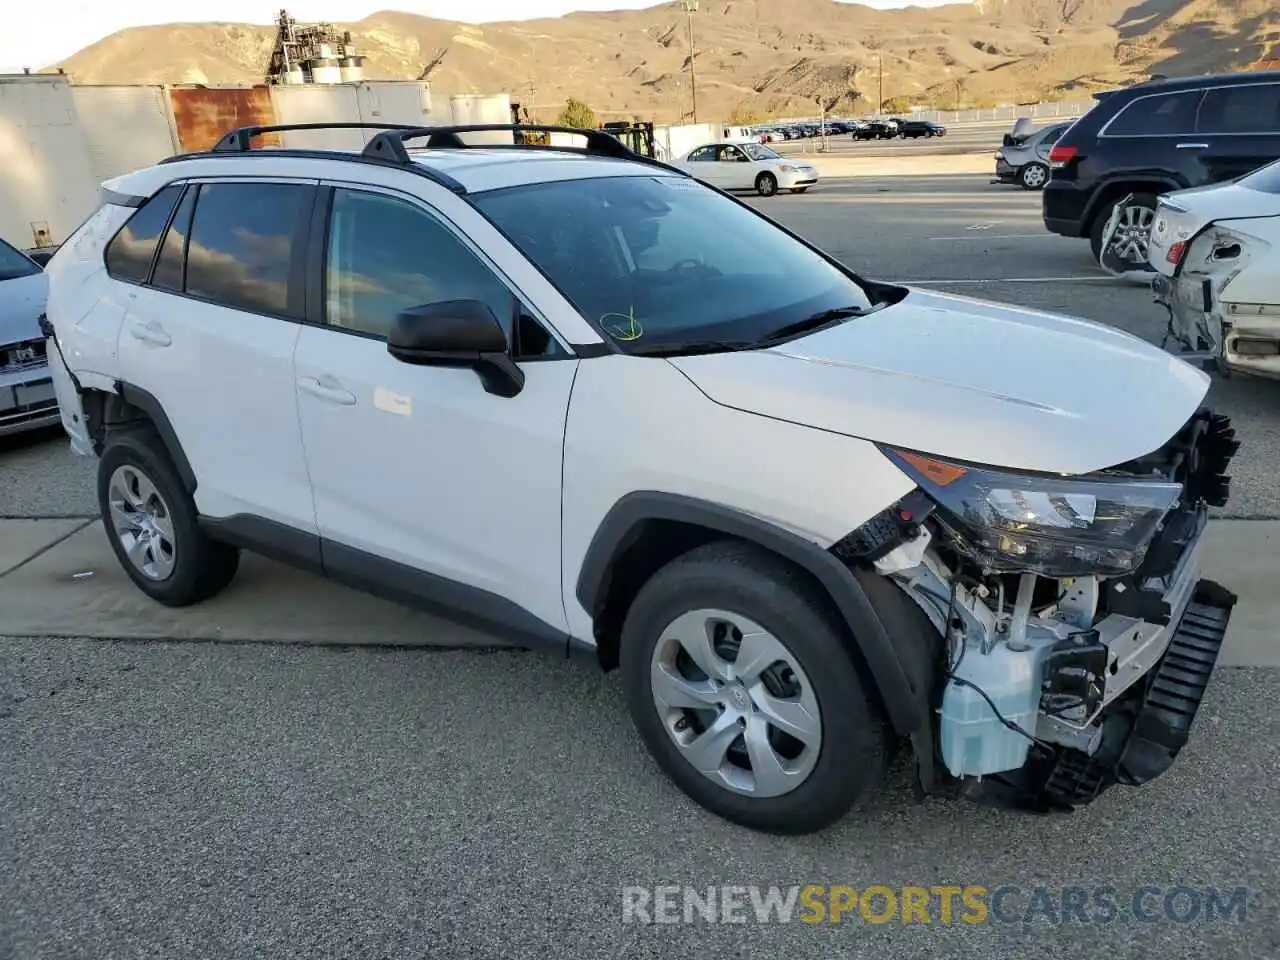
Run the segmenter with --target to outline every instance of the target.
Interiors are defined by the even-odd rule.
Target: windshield
[[[779,154],[770,148],[760,144],[752,143],[746,143],[741,145],[743,149],[752,160],[781,159]]]
[[[503,231],[596,328],[629,352],[642,352],[656,344],[760,341],[828,310],[869,309],[871,302],[861,286],[829,262],[740,203],[687,178],[669,176],[626,176],[524,185],[471,196],[472,203]]]
[[[35,263],[0,239],[0,281],[14,279],[39,273],[40,269]]]

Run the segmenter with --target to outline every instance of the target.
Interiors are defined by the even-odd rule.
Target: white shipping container
[[[459,125],[488,124],[508,124],[512,123],[510,94],[459,94],[450,97],[450,111],[453,123]],[[508,132],[481,132],[460,135],[464,143],[485,143],[514,144],[514,134]]]
[[[340,122],[355,123],[361,120],[356,89],[349,85],[276,85],[269,89],[278,124],[333,123]],[[287,131],[281,134],[281,141],[284,148],[327,150],[360,151],[367,139],[360,130]]]
[[[658,158],[668,162],[681,159],[695,148],[707,144],[721,141],[721,130],[717,125],[709,124],[657,125],[654,130],[655,146]]]
[[[94,177],[85,136],[78,119],[67,78],[61,76],[21,75],[0,77],[0,237],[20,248],[60,243],[93,212],[97,204],[100,182]]]
[[[356,87],[361,121],[371,123],[379,122],[412,125],[433,126],[449,122],[449,118],[436,118],[433,113],[432,97],[429,84],[424,81],[366,81]]]
[[[161,86],[73,86],[69,90],[85,140],[93,176],[98,183],[151,165],[162,159],[182,152],[167,91]]]

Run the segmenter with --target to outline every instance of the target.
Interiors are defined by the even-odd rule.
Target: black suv
[[[1280,70],[1236,74],[1157,80],[1094,96],[1100,102],[1070,128],[1050,151],[1051,178],[1043,192],[1043,218],[1047,229],[1062,236],[1090,238],[1095,259],[1101,258],[1104,229],[1116,205],[1130,195],[1115,242],[1125,242],[1126,257],[1137,266],[1146,264],[1146,247],[1158,195],[1171,191],[1234,179],[1280,157]]]
[[[944,136],[946,131],[944,126],[929,121],[919,120],[903,120],[899,126],[899,135],[905,138],[914,138]]]

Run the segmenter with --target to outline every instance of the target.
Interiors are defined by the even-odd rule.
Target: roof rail
[[[415,128],[391,127],[371,139],[363,151],[363,156],[404,164],[412,163],[412,159],[405,147],[405,140],[428,138],[425,147],[429,149],[503,149],[546,148],[523,143],[501,144],[488,143],[466,144],[456,134],[473,132],[560,133],[580,136],[586,139],[586,148],[564,147],[555,148],[593,156],[610,157],[659,167],[689,177],[687,172],[658,160],[633,151],[608,131],[564,126],[532,124],[473,124]]]
[[[251,126],[234,129],[225,134],[212,148],[211,152],[218,153],[230,152],[241,153],[250,152],[252,140],[269,133],[309,130],[353,129],[396,130],[406,131],[424,129],[420,126],[398,124],[351,122],[329,122],[327,123],[315,123]]]

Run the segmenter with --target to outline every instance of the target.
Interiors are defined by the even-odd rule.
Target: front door
[[[730,144],[717,147],[717,160],[713,165],[716,169],[716,182],[722,189],[731,190],[751,189],[754,185],[754,168],[745,153],[737,146]]]
[[[577,361],[534,319],[497,272],[440,214],[413,197],[365,188],[334,186],[330,192],[323,286],[323,323],[303,329],[295,357],[300,418],[326,567],[359,577],[362,562],[373,576],[402,580],[408,592],[435,592],[452,606],[483,605],[492,618],[511,623],[529,616],[560,631],[567,629],[560,582],[562,450],[568,403]],[[397,314],[410,307],[459,299],[480,300],[506,324],[527,382],[512,399],[489,394],[471,369],[408,365],[390,356],[385,339]],[[439,204],[461,201],[440,189]]]

